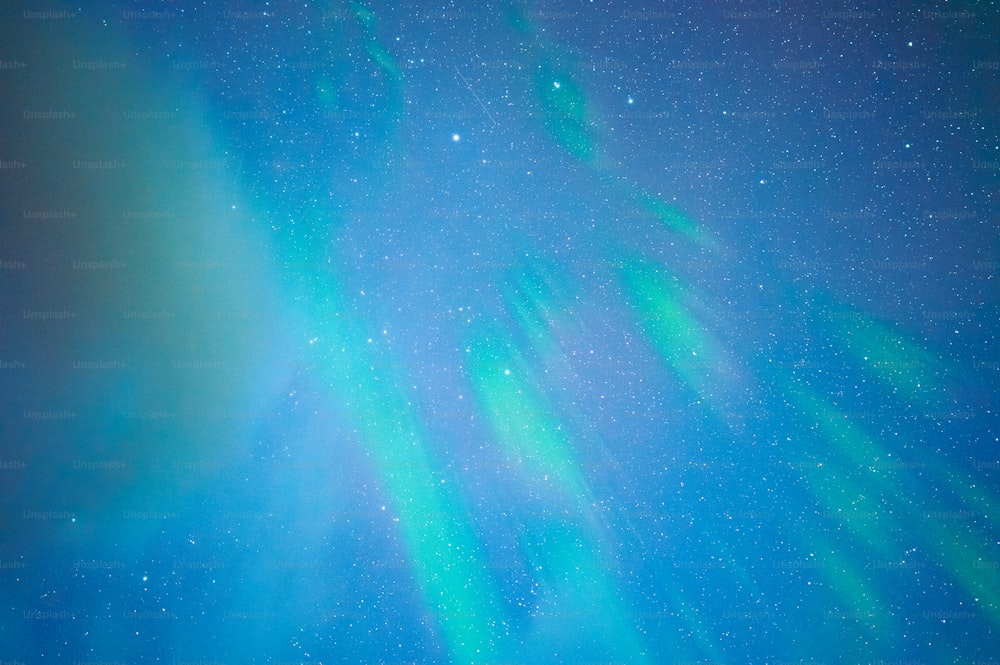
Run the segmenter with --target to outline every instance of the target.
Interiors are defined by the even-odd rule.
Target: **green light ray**
[[[574,296],[553,272],[532,264],[514,271],[505,294],[505,301],[517,318],[520,329],[531,346],[534,361],[542,364],[549,380],[574,380],[576,376],[565,355],[562,342],[567,334],[578,338],[587,336],[586,328],[574,320],[571,311]],[[664,616],[644,617],[650,619],[669,620],[673,628],[689,635],[696,645],[695,650],[676,643],[672,652],[674,659],[680,661],[706,658],[722,660],[722,653],[718,650],[716,636],[703,624],[696,612],[683,610],[692,606],[676,588],[668,592],[669,606],[678,610]],[[606,581],[603,588],[588,588],[581,582],[578,587],[592,597],[603,597],[610,593],[611,581]],[[615,632],[625,636],[632,629],[617,614],[610,624]],[[589,513],[588,519],[593,517],[593,512],[584,501],[576,509],[580,514]],[[610,563],[600,569],[612,576],[617,566]],[[594,554],[595,561],[598,555],[611,563],[614,556],[610,551],[600,555]],[[574,571],[595,565],[593,560],[575,566]],[[598,444],[603,455],[610,455],[606,445]],[[617,537],[606,528],[608,540],[614,541]]]
[[[918,345],[894,330],[890,326],[852,308],[830,304],[822,308],[824,314],[821,324],[832,334],[843,348],[870,373],[907,399],[926,402],[939,397],[943,384],[942,380],[943,363]]]
[[[1000,571],[996,557],[995,541],[986,542],[987,538],[978,539],[972,538],[964,528],[951,529],[933,519],[923,519],[919,527],[935,553],[979,609],[983,610],[986,615],[995,626],[1000,626]],[[987,519],[993,518],[995,514],[987,515]]]
[[[901,506],[884,504],[885,498],[895,496],[900,488],[889,485],[886,478],[872,471],[880,455],[876,445],[840,411],[817,392],[789,380],[784,383],[783,393],[793,406],[806,416],[805,424],[818,430],[829,445],[826,458],[814,466],[798,465],[802,472],[801,478],[813,491],[816,497],[827,509],[828,516],[836,519],[863,541],[867,547],[875,549],[882,557],[891,557],[896,554],[896,548],[885,537],[885,533],[899,533],[902,528],[899,516],[907,511]]]
[[[691,312],[687,304],[689,294],[680,279],[658,268],[637,261],[624,265],[623,278],[629,292],[628,299],[640,318],[640,324],[655,346],[660,356],[682,381],[704,399],[712,398],[713,387],[727,378],[723,357],[717,346],[708,335],[705,328]]]
[[[819,563],[817,569],[825,580],[825,585],[831,592],[837,605],[834,609],[827,609],[821,619],[826,622],[835,619],[851,622],[863,630],[866,644],[864,656],[871,656],[872,643],[881,644],[891,651],[894,647],[894,637],[899,631],[897,623],[886,610],[890,605],[885,597],[866,579],[870,577],[862,567],[856,565],[819,531],[810,535],[810,549]]]
[[[521,534],[522,548],[540,585],[540,601],[534,612],[532,640],[525,657],[537,663],[556,652],[580,657],[609,659],[632,663],[648,662],[645,650],[626,614],[592,540],[573,522],[556,519],[548,519],[527,525]],[[574,627],[572,633],[566,630],[567,620]]]
[[[887,553],[876,534],[887,532],[916,534],[926,549],[987,615],[993,623],[1000,625],[1000,571],[980,563],[990,561],[991,550],[984,546],[985,536],[977,538],[975,534],[962,528],[949,528],[941,521],[933,518],[934,513],[949,513],[944,507],[921,505],[916,507],[900,493],[900,488],[915,485],[903,470],[890,474],[873,472],[878,460],[892,458],[891,453],[881,446],[819,394],[789,381],[784,392],[817,424],[827,440],[832,442],[848,463],[842,467],[845,473],[873,470],[864,476],[865,484],[850,487],[841,479],[830,487],[818,488],[819,498],[845,516],[844,524],[863,538],[866,545],[876,547],[884,557]],[[928,473],[935,475],[938,486],[951,488],[959,496],[974,501],[973,505],[996,505],[986,493],[969,491],[967,486],[946,473],[932,469]],[[866,499],[867,507],[859,514],[863,519],[852,520],[842,497],[855,496],[860,492]],[[876,491],[881,498],[891,497],[893,501],[887,505],[873,504],[872,497]],[[878,515],[881,526],[868,517]]]
[[[526,36],[534,34],[537,30],[533,22],[526,12],[526,9],[521,2],[506,2],[502,11],[508,27],[514,32]]]
[[[341,299],[336,278],[329,271],[325,232],[282,239],[289,287],[305,305],[313,325],[308,349],[315,365],[356,427],[395,512],[414,575],[451,656],[455,663],[489,662],[497,658],[505,622],[497,591],[482,559],[477,536],[468,521],[460,492],[450,484],[432,481],[439,476],[416,416],[412,398],[400,390],[407,383],[382,361],[380,349],[370,345],[365,331],[342,315],[350,310]],[[390,139],[404,114],[402,69],[377,36],[378,16],[362,3],[352,1],[338,9],[337,15],[353,17],[354,35],[345,34],[350,24],[336,26],[367,55],[369,74],[381,101],[380,116],[370,126],[383,149],[392,148]],[[352,108],[345,106],[352,78],[359,75],[356,63],[333,61],[332,68],[319,74],[315,87],[319,104],[335,117],[351,118]],[[312,229],[329,229],[338,222],[323,210],[314,209]]]
[[[598,144],[596,139],[597,115],[596,109],[589,99],[581,82],[583,77],[572,56],[565,53],[563,48],[546,40],[525,9],[517,3],[510,3],[505,9],[507,23],[516,32],[526,37],[530,53],[532,78],[532,84],[538,107],[535,113],[554,142],[575,158],[593,166],[598,162]]]
[[[540,611],[556,613],[556,618],[539,618],[534,623],[528,650],[529,657],[537,648],[539,656],[559,634],[566,640],[565,620],[574,619],[574,640],[592,641],[599,653],[631,662],[645,662],[645,652],[633,625],[626,620],[629,615],[617,594],[613,571],[600,550],[600,539],[588,533],[596,529],[591,491],[576,458],[570,438],[552,412],[548,399],[537,387],[529,365],[507,336],[497,333],[480,334],[469,346],[469,373],[478,400],[502,449],[533,486],[560,497],[562,518],[537,521],[531,528],[532,533],[522,544],[522,548],[547,591],[540,599]]]
[[[374,138],[380,142],[379,146],[383,151],[392,148],[392,135],[405,115],[403,69],[378,36],[378,16],[362,3],[352,0],[336,10],[328,10],[340,17],[351,17],[353,21],[342,22],[354,27],[355,35],[337,20],[333,32],[343,38],[339,42],[351,41],[366,57],[366,62],[349,60],[344,54],[352,51],[343,48],[344,44],[338,43],[336,52],[330,54],[330,66],[317,72],[315,83],[316,98],[320,107],[333,117],[351,120],[378,121],[365,123],[375,134]],[[358,76],[364,76],[366,93],[378,102],[377,109],[366,107],[362,109],[350,107],[349,101]]]
[[[413,412],[412,401],[397,388],[406,384],[372,354],[365,352],[366,338],[360,331],[352,331],[338,318],[332,295],[327,297],[322,308],[324,325],[318,334],[321,348],[316,361],[326,368],[324,375],[355,423],[394,507],[414,571],[428,607],[432,609],[456,663],[488,662],[498,653],[498,632],[504,621],[500,605],[480,553],[476,535],[465,519],[466,510],[457,491],[448,484],[432,480],[438,477]]]
[[[550,135],[560,146],[576,158],[586,163],[592,163],[598,154],[593,129],[595,112],[589,103],[575,72],[555,58],[544,58],[534,69],[533,84],[541,109],[540,114],[543,124]]]
[[[886,538],[886,533],[896,533],[900,527],[891,514],[891,510],[879,502],[880,497],[873,494],[873,488],[852,478],[850,472],[840,468],[817,467],[801,469],[800,480],[824,508],[825,517],[835,520],[864,544],[867,549],[873,550],[884,558],[891,558],[898,553],[898,548]]]
[[[573,308],[580,294],[568,286],[566,280],[545,267],[533,263],[516,267],[505,282],[504,293],[504,304],[517,317],[518,326],[533,353],[533,358],[543,364],[550,381],[579,381],[579,377],[572,367],[565,351],[567,339],[586,339],[590,333],[573,313]]]
[[[604,176],[607,184],[669,229],[702,246],[707,240],[696,222],[681,210],[626,178],[614,175],[606,160],[599,139],[599,131],[602,121],[596,106],[589,98],[582,83],[584,76],[580,67],[569,64],[580,59],[561,52],[559,47],[546,41],[525,8],[518,3],[510,3],[504,9],[509,28],[526,38],[531,59],[532,82],[539,108],[537,114],[551,138],[568,153]]]
[[[388,358],[392,352],[368,341],[377,338],[364,329],[364,317],[344,316],[352,311],[344,302],[338,287],[339,280],[324,261],[317,260],[323,244],[286,236],[280,243],[285,262],[286,286],[307,311],[311,327],[303,344],[310,365],[329,386],[331,395],[357,430],[396,517],[413,575],[454,663],[494,662],[502,650],[506,621],[499,595],[481,552],[478,537],[466,517],[468,511],[457,488],[438,472],[416,414],[414,399],[400,388],[407,385]],[[317,217],[313,228],[337,224],[332,217],[327,223]]]
[[[531,475],[553,484],[571,501],[579,497],[585,500],[589,493],[585,480],[574,462],[574,453],[560,423],[551,416],[544,397],[532,384],[529,364],[508,340],[498,335],[488,335],[480,338],[470,345],[469,371],[484,412],[506,453],[513,463],[524,466]]]
[[[505,288],[504,301],[517,317],[520,327],[540,356],[550,358],[558,355],[558,344],[551,330],[559,318],[559,313],[550,303],[551,279],[529,266],[524,269],[515,272]]]
[[[676,207],[668,204],[658,197],[653,195],[636,185],[630,183],[624,187],[628,196],[642,209],[649,213],[664,226],[689,240],[700,244],[704,243],[704,237],[701,233],[698,224],[689,216]]]

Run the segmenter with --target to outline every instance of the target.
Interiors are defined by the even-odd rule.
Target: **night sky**
[[[10,2],[0,15],[0,664],[587,663],[886,663],[983,665],[1000,661],[1000,348],[1000,136],[1000,8],[993,2],[837,3],[411,2]]]

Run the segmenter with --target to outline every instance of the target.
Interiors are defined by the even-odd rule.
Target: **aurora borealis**
[[[14,3],[0,10],[0,192],[0,383],[0,663],[986,663],[995,658],[1000,616],[997,225],[999,20],[992,4],[892,6],[558,3],[238,2]]]

